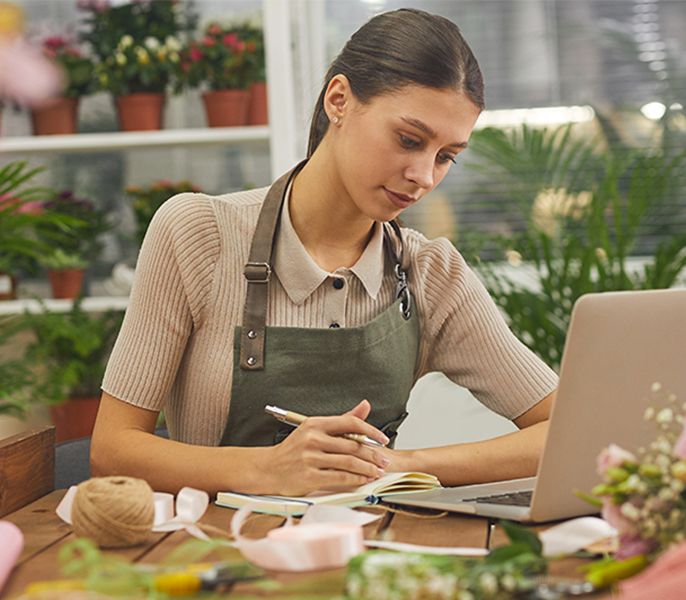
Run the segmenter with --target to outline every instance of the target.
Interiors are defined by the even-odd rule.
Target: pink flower
[[[597,471],[601,476],[605,474],[608,468],[613,467],[621,467],[626,462],[636,462],[636,457],[631,453],[614,444],[610,444],[607,448],[603,449],[599,455],[597,461]]]
[[[622,560],[630,558],[630,557],[648,553],[655,549],[656,545],[655,541],[642,539],[638,534],[627,534],[625,535],[620,535],[619,544],[619,548],[615,553],[614,557],[618,560]]]
[[[63,81],[63,76],[61,70],[34,48],[30,46],[21,39],[17,39],[7,43],[0,43],[0,98],[8,98],[29,106],[35,106],[51,97],[59,94]]]
[[[686,459],[686,424],[680,436],[675,445],[674,450],[675,455],[682,459]]]
[[[40,201],[30,201],[32,202],[27,202],[21,205],[18,212],[23,214],[38,215],[43,213],[44,211],[43,203]]]
[[[80,10],[98,12],[103,12],[109,9],[110,5],[109,0],[77,0],[77,8]]]
[[[624,516],[621,512],[621,507],[613,502],[611,498],[603,498],[603,504],[601,514],[602,518],[606,521],[618,531],[620,535],[637,535],[637,531],[635,525]]]
[[[219,35],[222,31],[221,26],[216,23],[213,23],[208,26],[206,30],[207,34],[212,35]]]
[[[202,44],[207,47],[211,47],[216,45],[216,40],[213,38],[209,36],[205,36],[202,41]]]

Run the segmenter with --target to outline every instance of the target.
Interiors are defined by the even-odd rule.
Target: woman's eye
[[[456,162],[455,157],[449,154],[440,154],[439,153],[438,158],[439,163],[445,164],[446,163],[451,162],[456,165]]]
[[[400,134],[399,138],[402,146],[408,149],[417,148],[420,144],[420,142],[414,139],[404,135]]]

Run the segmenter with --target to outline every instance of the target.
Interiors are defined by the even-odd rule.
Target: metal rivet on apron
[[[255,357],[251,356],[247,358],[247,364],[251,366],[255,365],[256,361]]]
[[[254,339],[257,337],[257,333],[253,330],[249,330],[247,333],[247,337],[250,339]]]
[[[340,328],[340,327],[339,323],[335,322],[332,322],[329,326],[329,328]]]

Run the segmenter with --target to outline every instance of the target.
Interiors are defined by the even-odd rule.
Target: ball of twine
[[[123,548],[138,545],[148,540],[154,521],[154,500],[153,491],[144,480],[120,476],[92,478],[78,485],[72,508],[72,522],[74,531],[77,536],[88,537],[104,548]]]

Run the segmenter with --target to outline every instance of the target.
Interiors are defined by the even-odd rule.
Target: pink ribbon
[[[289,517],[285,526],[270,530],[264,538],[256,540],[247,538],[241,535],[241,530],[246,520],[252,513],[252,506],[248,505],[241,508],[233,517],[231,523],[231,530],[235,540],[235,545],[248,560],[267,570],[297,572],[338,568],[346,565],[349,560],[364,550],[363,525],[379,518],[379,516],[366,513],[353,511],[344,507],[317,505],[310,507],[299,524],[295,526]]]

